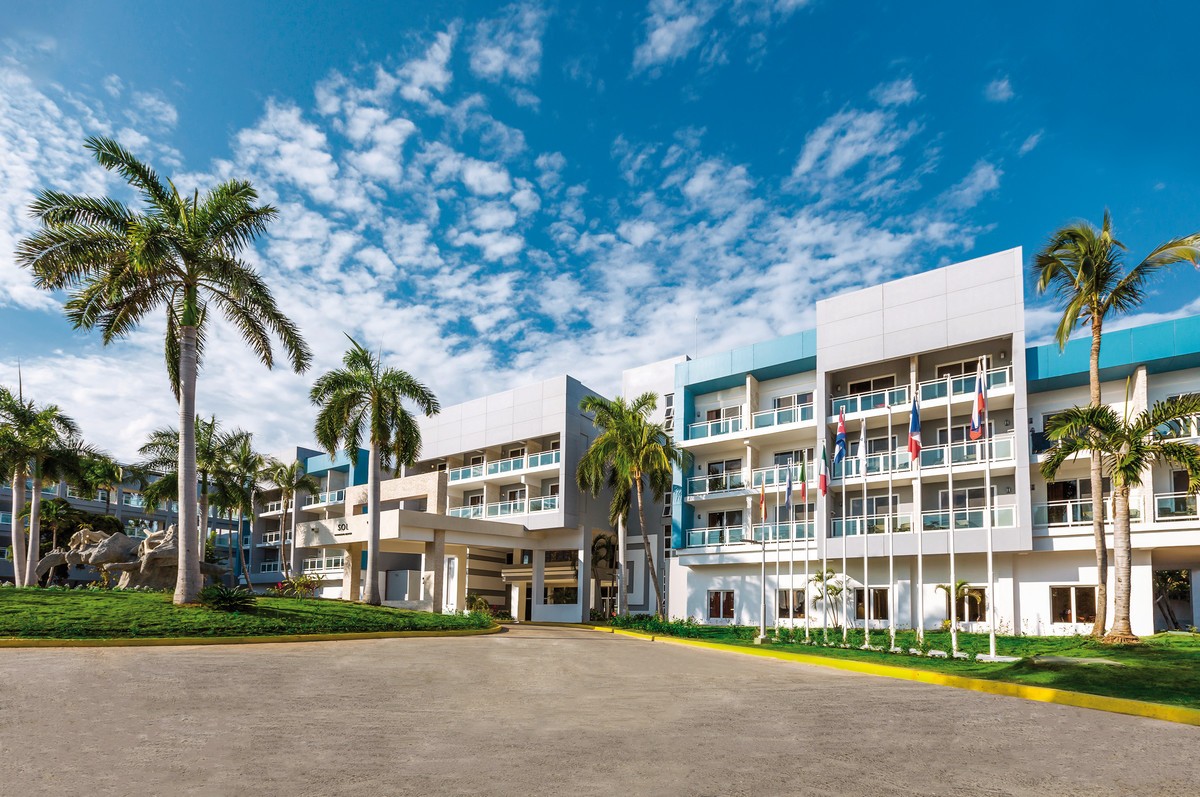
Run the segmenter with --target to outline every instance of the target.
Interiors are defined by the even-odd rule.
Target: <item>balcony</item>
[[[1156,522],[1200,521],[1200,515],[1198,515],[1197,496],[1186,493],[1155,494],[1155,513],[1154,518]]]
[[[765,487],[786,486],[788,468],[786,464],[753,469],[751,476],[753,489],[759,489]],[[800,490],[800,473],[801,467],[798,463],[791,466],[793,485],[794,492]],[[807,473],[809,486],[815,486],[816,482],[815,474],[811,466]]]
[[[304,503],[304,510],[314,510],[323,508],[332,505],[340,505],[345,503],[346,497],[346,489],[338,489],[340,490],[322,492],[314,495],[306,496]]]
[[[448,481],[452,484],[473,480],[530,471],[558,465],[561,460],[561,453],[558,449],[525,456],[515,457],[456,468],[448,470]]]
[[[292,535],[290,531],[284,537],[280,531],[272,531],[263,533],[261,541],[258,543],[258,547],[279,546],[281,541],[281,536],[285,544],[292,544]]]
[[[951,511],[930,511],[922,513],[922,531],[927,532],[946,531],[950,530],[950,518],[953,513],[955,530],[976,529],[984,529],[985,508],[961,509]],[[992,509],[992,528],[1012,528],[1016,526],[1016,506],[997,506]]]
[[[132,493],[123,493],[122,498],[122,505],[133,508],[144,508],[146,504],[145,500],[140,494]]]
[[[282,513],[283,509],[283,501],[273,501],[265,504],[261,514],[263,516],[274,514]]]
[[[742,418],[738,416],[690,424],[687,428],[686,440],[690,441],[736,433],[743,429]]]
[[[559,506],[559,495],[550,495],[519,500],[481,504],[468,505],[449,508],[447,515],[454,517],[477,519],[492,519],[518,515],[533,514],[558,510]]]
[[[755,524],[752,528],[752,536],[755,541],[778,542],[789,542],[793,539],[806,540],[815,539],[815,523],[811,520],[807,522],[800,522],[765,524]]]
[[[737,543],[745,541],[745,530],[743,526],[728,526],[724,527],[709,527],[689,530],[686,535],[686,546],[691,547]]]
[[[344,569],[345,560],[345,556],[334,556],[325,558],[311,558],[302,560],[302,568],[303,572],[311,573],[334,572],[340,572]]]
[[[871,515],[864,518],[860,517],[834,518],[832,523],[831,536],[835,538],[860,535],[864,533],[871,534],[883,534],[888,532],[889,515]],[[890,522],[893,533],[908,533],[912,531],[912,515],[905,513],[900,513],[891,516]]]
[[[754,413],[751,418],[751,429],[757,429],[769,428],[808,421],[812,421],[814,417],[814,409],[813,404],[809,403],[796,406],[765,411]]]
[[[276,561],[272,561],[270,562],[264,562],[260,563],[258,573],[277,573],[281,571],[280,562]]]
[[[906,450],[898,450],[894,452],[869,455],[865,462],[865,474],[868,476],[911,471],[912,464],[911,457]],[[833,465],[833,477],[837,479],[850,478],[857,478],[863,476],[863,464],[861,459],[857,457],[851,457]]]
[[[909,390],[908,386],[890,388],[838,398],[831,399],[831,415],[837,416],[844,407],[846,415],[890,407],[903,406],[909,403]]]
[[[694,477],[688,479],[688,494],[690,498],[697,497],[715,497],[724,493],[733,493],[745,491],[746,485],[744,471],[733,471],[725,473]]]
[[[953,466],[962,465],[983,464],[985,460],[985,441],[953,443],[949,446],[941,445],[924,448],[920,451],[921,468],[947,467],[947,456]],[[991,458],[992,462],[1012,462],[1015,457],[1014,433],[1007,433],[993,436],[990,442]]]
[[[973,373],[958,377],[946,377],[924,381],[918,384],[918,393],[921,403],[943,399],[949,394],[953,397],[969,396],[975,393],[977,375]],[[997,388],[1013,387],[1013,378],[1011,366],[987,370],[986,378],[987,390],[990,392]]]

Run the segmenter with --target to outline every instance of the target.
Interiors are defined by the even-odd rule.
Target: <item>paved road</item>
[[[522,795],[775,795],[1019,795],[1190,794],[1200,786],[1198,728],[576,630],[526,627],[499,636],[226,647],[0,650],[0,794],[343,795],[455,794]]]

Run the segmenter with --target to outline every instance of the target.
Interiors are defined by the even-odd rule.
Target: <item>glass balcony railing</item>
[[[692,496],[743,490],[746,486],[745,475],[743,471],[732,471],[726,473],[695,477],[688,479],[688,495]]]
[[[962,396],[974,393],[976,386],[976,373],[960,376],[922,381],[918,386],[920,401],[925,402],[945,398],[948,392],[954,396]],[[988,370],[986,377],[988,390],[1003,387],[1007,387],[1013,385],[1012,370],[1010,366]]]
[[[751,419],[751,427],[755,429],[766,428],[813,420],[814,414],[813,404],[809,403],[791,407],[776,409],[754,413]]]
[[[1198,513],[1197,496],[1184,493],[1155,494],[1155,520],[1160,522],[1193,521],[1200,520]]]
[[[867,476],[899,472],[908,472],[911,468],[911,458],[906,449],[894,452],[869,455],[866,459],[865,467]],[[862,460],[855,456],[851,456],[839,463],[834,464],[832,470],[834,479],[861,477],[863,467]]]
[[[928,532],[949,530],[951,514],[953,514],[955,530],[984,529],[985,508],[961,509],[951,511],[931,511],[922,513],[922,530]],[[992,508],[993,520],[992,528],[1011,528],[1016,526],[1016,508],[1012,506],[998,506]]]
[[[533,469],[559,464],[561,460],[561,452],[557,449],[536,454],[532,454],[526,457],[526,468]]]
[[[484,465],[482,463],[451,469],[448,471],[448,480],[452,483],[469,479],[478,478],[484,476]]]
[[[958,442],[949,446],[940,445],[923,448],[920,453],[921,467],[946,467],[948,455],[953,465],[983,463],[987,447],[984,440],[972,442]],[[993,462],[1010,461],[1014,459],[1015,452],[1014,437],[1012,433],[994,436],[989,443]]]
[[[528,509],[529,513],[534,513],[548,511],[553,511],[559,508],[559,495],[549,495],[547,496],[537,497],[528,499]]]
[[[308,506],[344,503],[346,496],[346,489],[322,492],[314,495],[305,496],[305,506]]]
[[[260,573],[271,573],[280,572],[280,562],[276,561],[264,562],[260,563],[259,570]]]
[[[560,503],[560,495],[548,495],[524,499],[484,504],[467,505],[449,508],[447,515],[454,517],[480,519],[505,517],[510,516],[552,511],[558,510]]]
[[[535,469],[559,464],[561,460],[561,451],[556,449],[526,456],[514,457],[451,469],[447,472],[449,483],[454,483],[489,476],[504,475],[530,469]]]
[[[763,468],[757,468],[752,471],[752,488],[758,489],[764,486],[771,487],[777,485],[786,485],[789,465],[777,465]],[[791,466],[793,485],[793,490],[799,490],[801,465],[796,464]],[[816,475],[810,463],[807,472],[809,486],[816,485]]]
[[[263,510],[263,514],[268,514],[283,511],[283,501],[273,501],[265,504]]]
[[[323,572],[340,571],[344,568],[345,558],[343,555],[323,558],[310,558],[302,560],[302,570],[305,572]]]
[[[831,399],[831,415],[838,415],[844,407],[846,415],[892,406],[909,404],[909,391],[908,386],[902,386]]]
[[[742,430],[742,418],[734,417],[696,423],[688,426],[687,440],[695,440],[738,432]]]
[[[833,518],[831,530],[831,536],[835,538],[847,536],[857,536],[864,533],[871,534],[882,534],[887,533],[889,520],[888,515],[871,515],[864,517]],[[891,526],[893,533],[907,533],[912,531],[912,518],[910,514],[900,513],[891,516]]]
[[[768,524],[755,524],[752,528],[753,539],[757,541],[778,542],[789,542],[794,539],[800,540],[813,539],[815,535],[815,522],[811,521],[788,522]]]
[[[277,531],[272,531],[263,533],[261,542],[265,545],[280,545],[281,539],[281,532]],[[292,535],[289,531],[282,539],[289,545],[292,541]]]
[[[688,547],[695,547],[711,545],[718,545],[743,542],[745,531],[744,526],[730,526],[701,528],[689,530],[686,535],[686,542]]]

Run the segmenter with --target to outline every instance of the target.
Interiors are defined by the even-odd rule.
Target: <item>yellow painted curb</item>
[[[337,634],[305,634],[269,636],[134,638],[77,639],[13,638],[0,639],[0,648],[58,648],[81,647],[105,648],[114,647],[141,647],[231,645],[359,640],[405,638],[470,636],[495,634],[504,632],[503,626],[498,625],[485,629],[459,629],[385,632],[360,632]]]
[[[697,647],[825,667],[871,675],[952,687],[985,693],[1090,709],[1200,726],[1200,710],[1184,707],[1035,686],[952,675],[931,671],[784,651],[768,648],[752,648],[699,640],[655,636],[622,629],[605,629],[622,635],[686,646]]]

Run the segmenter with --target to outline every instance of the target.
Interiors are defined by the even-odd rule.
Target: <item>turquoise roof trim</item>
[[[750,374],[761,381],[816,369],[816,334],[814,329],[801,332],[683,362],[676,365],[676,392],[685,388],[694,393],[706,393],[738,386],[744,384],[746,375]]]

